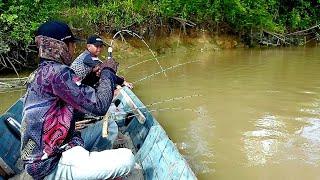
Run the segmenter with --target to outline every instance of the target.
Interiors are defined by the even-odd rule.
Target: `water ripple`
[[[185,136],[188,138],[188,142],[180,143],[177,147],[181,150],[185,151],[187,155],[187,159],[197,174],[199,173],[203,174],[216,172],[214,171],[216,170],[212,168],[214,163],[214,157],[215,157],[212,145],[208,140],[213,139],[213,130],[214,126],[213,122],[208,115],[208,111],[203,107],[199,107],[196,111],[200,112],[198,117],[194,120],[190,122],[189,126],[186,130]],[[207,133],[211,131],[212,133]]]
[[[293,159],[297,159],[302,160],[307,163],[312,164],[316,166],[320,163],[320,153],[319,155],[320,149],[320,119],[318,118],[299,118],[298,120],[306,123],[301,129],[296,131],[295,134],[294,139],[293,137],[292,142],[287,144],[287,147],[292,149],[295,150],[295,156],[291,158]]]
[[[262,117],[256,120],[255,126],[258,130],[249,131],[244,133],[244,150],[246,154],[248,162],[248,166],[253,166],[262,165],[266,164],[271,157],[277,153],[281,142],[280,140],[287,137],[288,133],[282,130],[285,128],[285,124],[281,121],[275,116],[270,114],[267,114]]]

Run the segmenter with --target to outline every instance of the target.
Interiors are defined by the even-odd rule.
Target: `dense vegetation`
[[[33,38],[33,32],[41,23],[49,19],[58,19],[66,22],[71,25],[78,34],[84,35],[95,32],[102,33],[112,33],[117,30],[124,29],[129,29],[137,31],[145,36],[153,36],[158,30],[168,32],[175,28],[181,28],[186,32],[190,26],[194,29],[203,29],[208,30],[217,34],[227,33],[244,37],[242,40],[250,43],[254,40],[253,35],[256,33],[267,32],[274,36],[306,29],[312,27],[318,41],[319,39],[318,31],[320,20],[320,0],[63,0],[2,0],[0,3],[0,67],[12,67],[11,63],[17,65],[15,67],[28,65],[27,59],[30,55],[34,55]]]

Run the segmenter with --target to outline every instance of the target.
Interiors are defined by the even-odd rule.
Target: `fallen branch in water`
[[[320,27],[320,24],[319,24],[317,25],[316,25],[304,30],[298,31],[292,33],[286,34],[287,36],[291,35],[302,34],[303,33],[314,29]]]
[[[21,77],[17,78],[0,78],[0,81],[18,81],[16,80],[24,81],[28,79],[28,77]]]
[[[29,77],[24,77],[20,78],[0,78],[0,90],[3,91],[8,91],[13,88],[23,88],[23,89],[25,88],[25,84],[28,78]]]
[[[316,25],[311,27],[307,29],[294,32],[285,34],[279,34],[265,30],[264,30],[259,42],[260,44],[269,46],[270,45],[274,46],[287,45],[304,45],[314,40],[319,41],[320,39],[319,33],[316,31],[320,31],[320,23]]]

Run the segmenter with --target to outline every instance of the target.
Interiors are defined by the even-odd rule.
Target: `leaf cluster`
[[[165,23],[172,17],[188,20],[207,27],[216,27],[215,30],[219,29],[219,24],[227,24],[230,29],[235,33],[241,34],[251,32],[258,32],[262,30],[266,30],[279,33],[290,32],[304,29],[320,22],[320,0],[63,0],[1,0],[0,5],[0,54],[4,54],[12,51],[22,46],[26,47],[33,42],[34,32],[39,25],[49,19],[56,19],[64,21],[76,29],[81,29],[85,36],[92,33],[110,32],[135,26],[156,26],[161,18],[161,23]]]

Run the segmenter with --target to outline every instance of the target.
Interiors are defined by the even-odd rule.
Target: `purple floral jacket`
[[[104,115],[107,111],[112,101],[116,78],[114,73],[107,69],[102,70],[99,85],[96,89],[88,86],[75,84],[78,78],[70,67],[58,60],[46,59],[42,58],[38,69],[32,81],[29,83],[25,97],[21,130],[22,135],[21,140],[21,157],[24,162],[26,171],[35,179],[42,179],[52,171],[56,166],[61,156],[62,152],[75,146],[83,146],[83,141],[81,138],[80,133],[75,131],[75,123],[73,117],[75,110],[85,113],[90,113],[96,115]],[[49,43],[42,43],[46,45]]]

